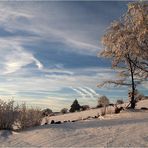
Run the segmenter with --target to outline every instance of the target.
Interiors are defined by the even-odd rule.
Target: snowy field
[[[110,114],[104,117],[95,119],[87,120],[83,120],[76,122],[71,122],[59,124],[53,124],[45,125],[26,130],[18,133],[16,132],[0,131],[0,147],[35,147],[37,146],[44,147],[99,147],[103,146],[116,147],[114,146],[121,147],[129,146],[132,147],[148,147],[148,111],[137,110],[133,111],[124,111],[119,114]],[[84,114],[93,116],[100,110],[94,110],[84,111],[80,113],[74,113],[65,115],[61,115],[53,117],[51,117],[57,120],[67,120],[69,115],[69,119],[78,119],[83,118]],[[148,107],[148,99],[143,101],[139,102],[137,108]]]

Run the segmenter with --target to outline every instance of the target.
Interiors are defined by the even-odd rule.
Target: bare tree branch
[[[131,83],[125,83],[124,80],[118,80],[114,81],[110,80],[107,80],[97,85],[97,87],[102,87],[108,84],[114,84],[116,86],[122,85],[123,86],[131,86]]]

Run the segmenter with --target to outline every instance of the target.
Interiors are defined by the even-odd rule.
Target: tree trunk
[[[130,60],[129,61],[130,71],[131,75],[132,85],[131,100],[130,102],[132,110],[133,109],[135,108],[135,86],[134,77],[133,66]]]
[[[106,104],[104,107],[104,113],[106,116]]]

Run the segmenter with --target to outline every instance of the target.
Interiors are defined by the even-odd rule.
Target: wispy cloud
[[[75,52],[83,54],[88,54],[95,55],[99,48],[98,46],[97,39],[95,44],[91,36],[88,36],[91,30],[87,30],[81,31],[79,27],[71,29],[71,26],[73,26],[73,22],[71,22],[71,16],[66,14],[68,13],[64,11],[64,7],[59,7],[59,6],[55,4],[53,8],[52,6],[53,4],[47,6],[46,8],[44,4],[36,5],[36,9],[33,5],[35,3],[29,3],[31,4],[27,5],[24,3],[18,3],[22,5],[18,5],[17,3],[8,4],[10,3],[1,3],[0,5],[1,11],[0,20],[1,24],[0,26],[7,30],[7,31],[14,32],[22,30],[20,31],[25,31],[32,34],[37,35],[40,40],[46,40],[49,42],[57,42],[65,44],[67,46],[72,47],[69,51]],[[64,22],[61,22],[61,18],[63,18],[63,16],[66,20],[66,27],[65,27],[61,29],[59,25],[60,23],[62,27]],[[49,13],[44,13],[44,10],[47,10],[48,8]],[[56,18],[55,16],[54,16],[53,11],[55,11]],[[58,7],[58,9],[54,9],[57,7]]]
[[[94,98],[92,97],[95,97],[91,94],[93,93],[88,92],[87,90],[82,87],[78,87],[78,89],[82,92],[88,97]]]
[[[3,83],[2,81],[1,84],[3,87],[4,88],[0,88],[4,90],[10,91],[14,90],[16,93],[16,91],[21,92],[25,90],[26,91],[38,92],[41,91],[58,91],[65,87],[69,88],[73,88],[77,90],[77,92],[81,93],[83,95],[95,96],[96,94],[94,88],[96,89],[97,87],[96,88],[99,79],[98,78],[99,69],[98,67],[98,72],[94,75],[90,77],[85,70],[83,74],[79,75],[79,70],[75,69],[75,70],[68,71],[65,69],[60,69],[62,70],[57,69],[57,72],[62,73],[62,71],[64,75],[59,74],[55,73],[56,69],[51,69],[48,71],[52,73],[44,75],[41,77],[40,75],[36,76],[33,76],[28,73],[31,71],[19,71],[22,72],[24,76],[21,76],[21,73],[17,74],[15,73],[10,75],[4,76],[2,76],[1,74],[0,79],[3,79]],[[91,68],[87,70],[94,72],[94,69],[91,69]],[[108,73],[109,78],[112,74],[113,73]],[[103,72],[103,70],[101,67],[101,71]],[[85,87],[88,86],[87,88]],[[64,73],[65,71],[65,75]],[[85,93],[84,91],[85,89]]]
[[[72,86],[72,90],[76,91],[79,95],[80,93],[80,97],[85,98],[89,98],[97,100],[95,99],[97,98],[101,95],[99,94],[98,94],[95,92],[96,91],[91,88],[87,87],[81,87],[73,88]]]
[[[85,94],[76,88],[72,88],[74,87],[70,88],[75,91],[77,93],[79,94],[77,95],[81,95],[79,96],[83,98],[86,97],[86,94]]]
[[[87,87],[84,88],[91,93],[92,93],[93,96],[97,96],[97,97],[101,95],[99,94],[98,94],[95,92],[96,91],[91,88]]]
[[[1,48],[0,49],[1,58],[0,60],[0,64],[2,68],[2,73],[0,74],[9,74],[15,72],[19,70],[23,67],[32,63],[34,63],[39,69],[43,68],[43,66],[39,60],[35,58],[33,54],[27,51],[21,46],[19,41],[13,40],[11,41],[10,39],[9,41],[5,39],[0,39]]]

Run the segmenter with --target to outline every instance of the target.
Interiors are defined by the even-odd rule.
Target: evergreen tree
[[[68,111],[72,112],[79,111],[81,106],[79,104],[77,100],[76,98],[71,106],[70,110]]]

